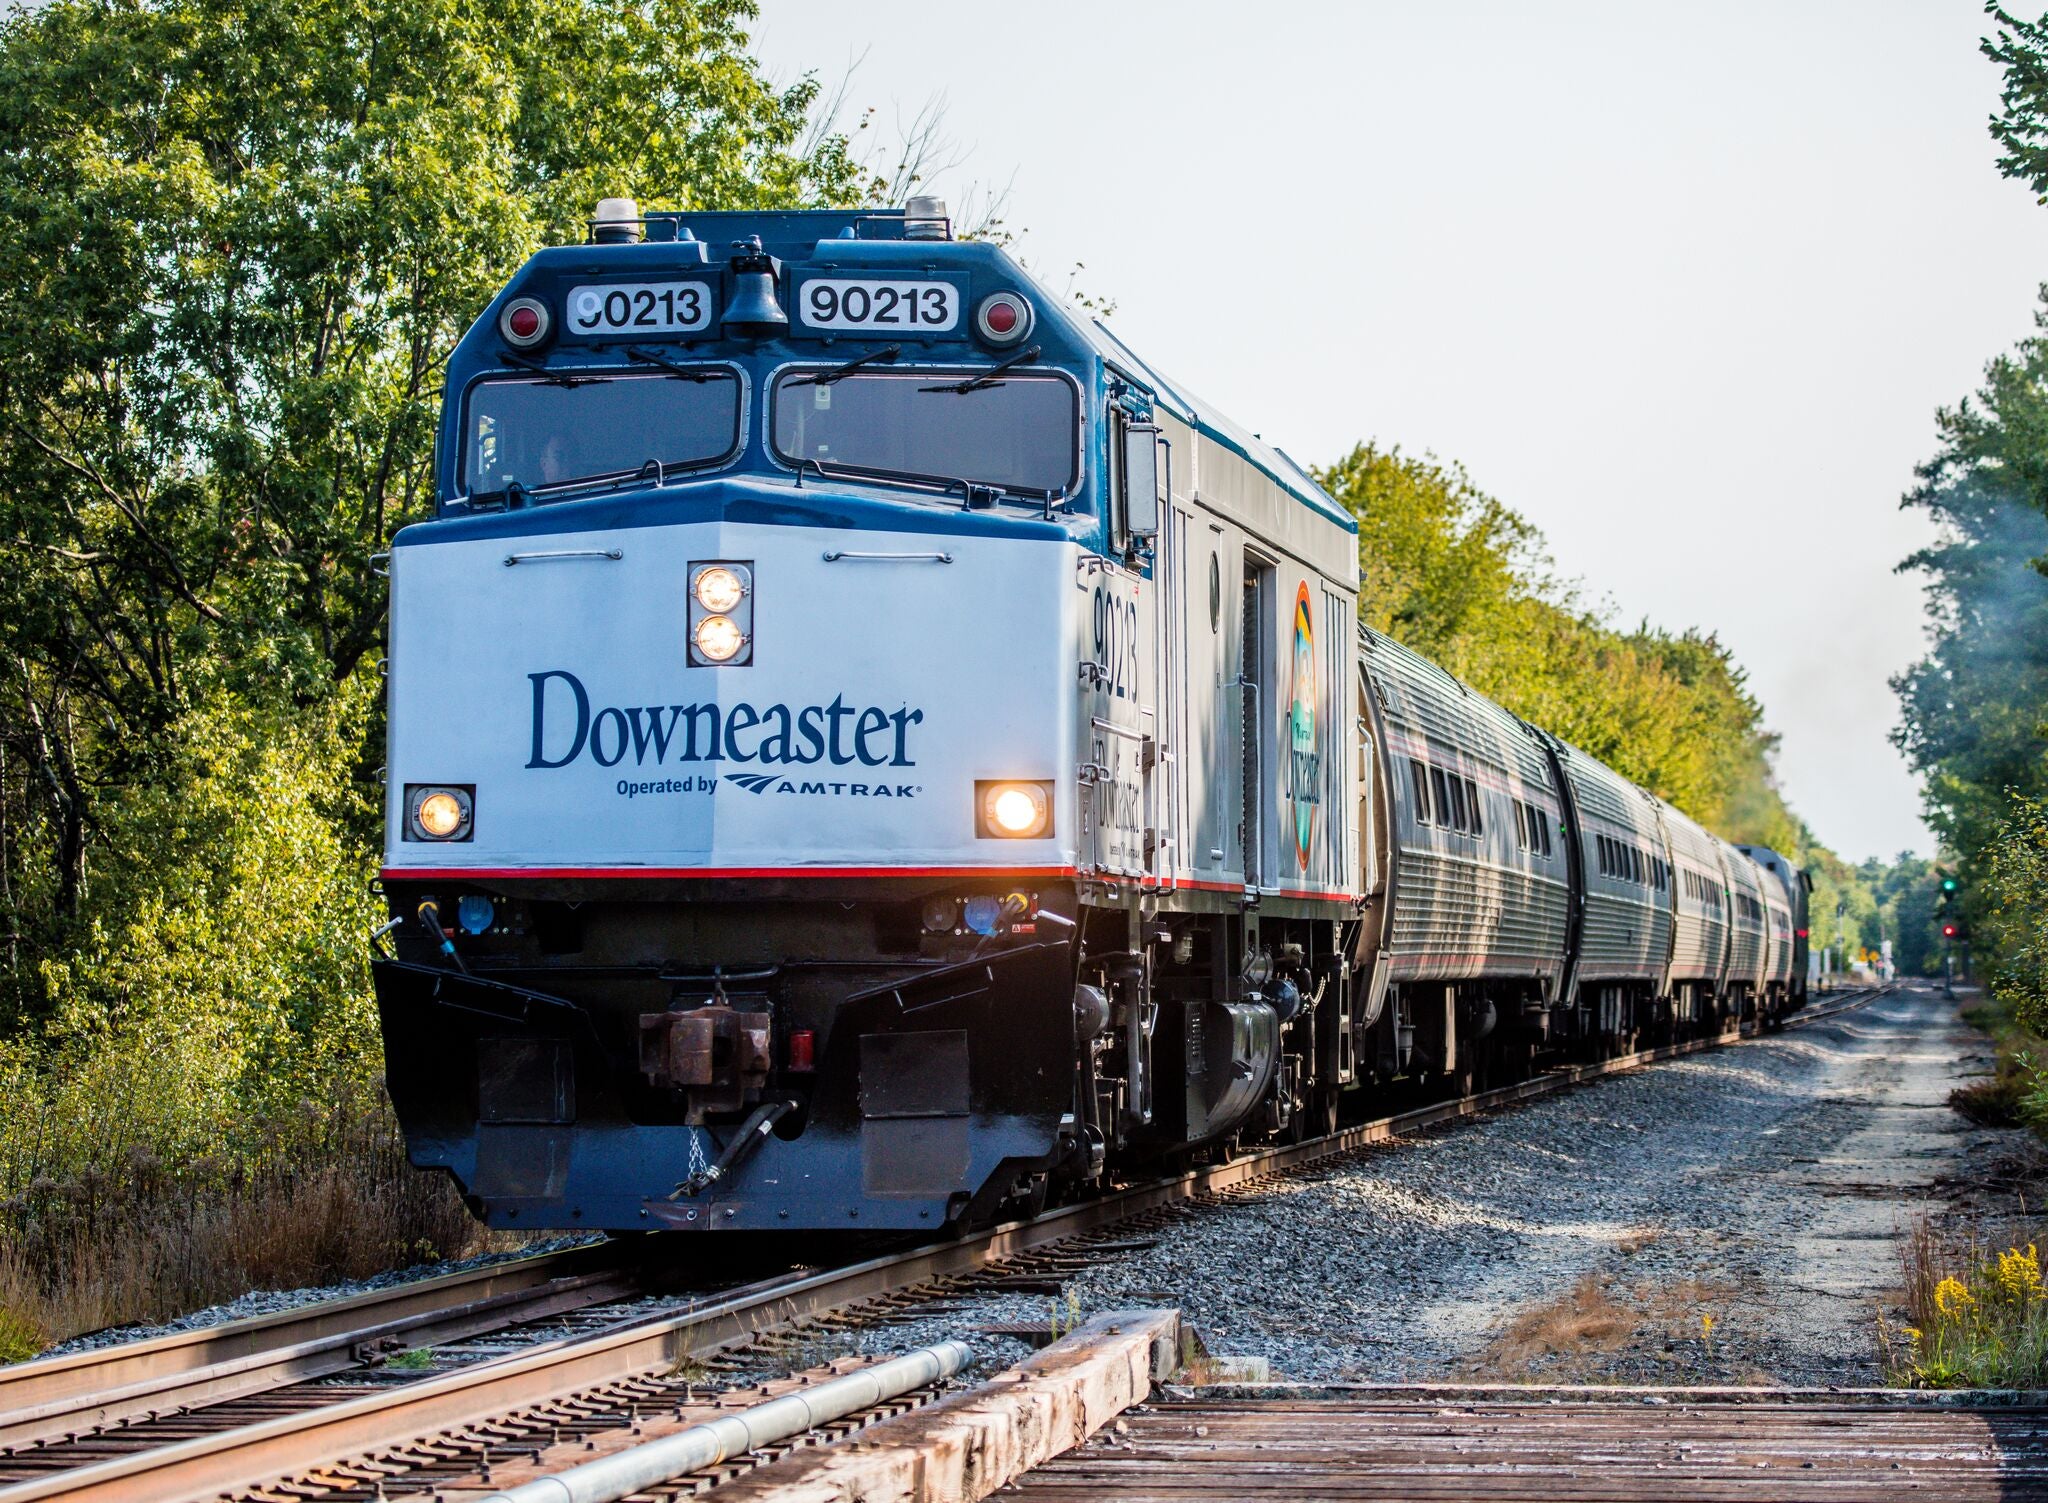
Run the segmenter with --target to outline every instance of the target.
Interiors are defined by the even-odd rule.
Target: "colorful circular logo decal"
[[[1290,742],[1289,796],[1293,803],[1294,837],[1299,866],[1307,871],[1321,789],[1317,734],[1317,684],[1311,599],[1308,583],[1304,581],[1298,588],[1294,611],[1293,650],[1293,684],[1289,718]]]

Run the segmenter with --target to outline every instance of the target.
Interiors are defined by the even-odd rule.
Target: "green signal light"
[[[1941,885],[1944,892],[1954,892],[1958,890],[1959,884],[1957,880],[1953,878],[1944,878]]]

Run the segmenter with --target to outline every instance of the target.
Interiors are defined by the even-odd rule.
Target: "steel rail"
[[[373,1364],[400,1349],[461,1340],[526,1320],[550,1317],[639,1292],[639,1250],[615,1243],[586,1245],[522,1257],[269,1314],[0,1368],[0,1454]]]
[[[681,1310],[581,1337],[560,1339],[409,1385],[0,1488],[0,1503],[36,1503],[61,1498],[73,1503],[196,1503],[442,1432],[461,1430],[621,1380],[658,1374],[773,1327],[941,1279],[971,1274],[987,1264],[1081,1236],[1160,1207],[1234,1188],[1393,1137],[1700,1051],[1742,1042],[1740,1030],[1559,1070],[1452,1102],[1440,1103],[1120,1191],[958,1239],[820,1272],[782,1275],[698,1301]],[[1884,994],[1874,987],[1826,1009],[1794,1015],[1787,1025],[1822,1021]]]

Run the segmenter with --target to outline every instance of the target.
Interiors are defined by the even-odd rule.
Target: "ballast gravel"
[[[1263,1363],[1275,1379],[1366,1382],[1471,1381],[1867,1386],[1883,1381],[1878,1324],[1898,1283],[1900,1238],[1918,1216],[1942,1209],[1944,1184],[1983,1176],[2015,1134],[1972,1126],[1945,1105],[1948,1090],[1989,1061],[1982,1038],[1957,1021],[1955,1003],[1919,986],[1804,1028],[1607,1079],[1480,1118],[1382,1144],[1207,1208],[1191,1208],[1142,1237],[1152,1246],[1109,1256],[1068,1281],[1063,1295],[956,1295],[931,1311],[849,1330],[800,1332],[746,1358],[720,1384],[805,1367],[854,1350],[885,1354],[964,1336],[977,1348],[976,1375],[1018,1361],[1029,1345],[981,1327],[1077,1320],[1108,1309],[1175,1304],[1212,1354]],[[158,1327],[104,1331],[63,1344],[49,1356],[242,1318],[498,1261],[507,1253],[317,1289],[256,1293]],[[571,1237],[534,1245],[528,1253],[595,1239]]]
[[[1213,1354],[1266,1359],[1276,1380],[1376,1382],[1473,1381],[1864,1386],[1883,1382],[1877,1320],[1899,1281],[1899,1237],[1919,1214],[1939,1209],[1937,1182],[1990,1160],[2008,1134],[1972,1126],[1945,1105],[1948,1090],[1988,1056],[1935,989],[1896,992],[1842,1017],[1590,1084],[1490,1116],[1389,1143],[1218,1208],[1191,1211],[1157,1234],[1152,1248],[1118,1256],[1072,1279],[1065,1299],[1003,1297],[958,1304],[935,1319],[864,1330],[849,1342],[869,1351],[900,1350],[1002,1322],[1061,1320],[1121,1307],[1176,1304]],[[1015,1361],[1021,1342],[984,1335],[985,1362]]]

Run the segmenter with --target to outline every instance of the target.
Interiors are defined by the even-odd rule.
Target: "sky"
[[[1006,187],[1004,220],[1042,280],[1116,301],[1113,328],[1150,362],[1307,464],[1329,462],[1363,439],[1451,461],[1543,530],[1559,571],[1623,623],[1712,630],[1735,652],[1778,735],[1780,786],[1822,840],[1850,860],[1932,849],[1913,776],[1887,739],[1898,715],[1887,680],[1922,651],[1921,582],[1894,567],[1931,534],[1898,500],[1936,444],[1934,412],[1977,388],[1986,361],[2028,335],[2048,260],[2048,210],[1998,173],[1986,123],[1997,102],[2000,71],[1977,51],[1987,20],[1977,0],[1777,0],[1773,3],[1370,3],[985,4],[975,0],[763,0],[753,52],[773,77],[846,86],[843,125],[871,106],[883,137],[937,99],[957,163],[932,183],[953,200]]]

